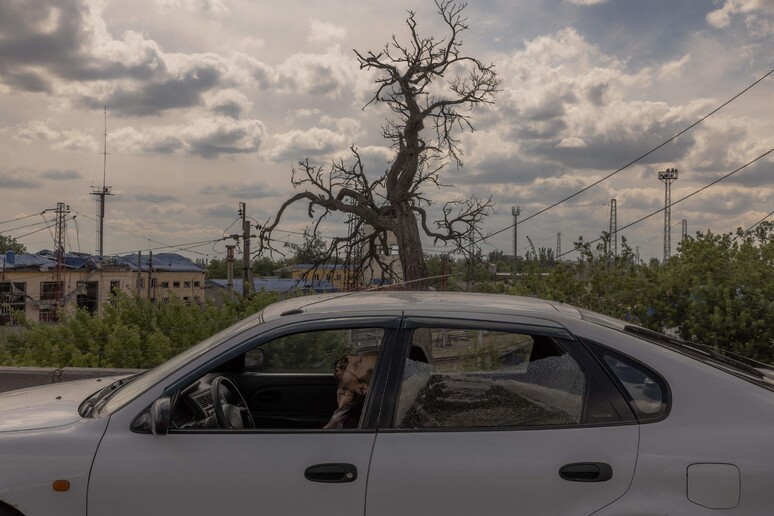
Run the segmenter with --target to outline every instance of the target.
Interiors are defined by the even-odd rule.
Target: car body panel
[[[108,428],[95,460],[89,492],[89,516],[166,516],[170,514],[202,515],[225,514],[277,514],[300,515],[312,512],[316,515],[347,516],[362,516],[365,500],[368,467],[375,434],[367,432],[305,432],[289,433],[216,431],[210,432],[171,433],[165,436],[134,433],[124,427]],[[354,481],[340,484],[312,482],[304,477],[305,470],[311,466],[329,463],[347,463],[357,468],[358,476]]]
[[[98,378],[53,384],[8,392],[0,395],[0,432],[31,430],[67,425],[78,421],[82,418],[78,413],[78,407],[83,399],[121,377],[107,379]]]
[[[15,507],[25,515],[36,515],[83,516],[86,512],[87,494],[90,469],[96,450],[108,423],[108,419],[81,419],[74,423],[52,428],[2,433],[0,440],[0,501]],[[56,492],[52,487],[54,480],[67,480],[70,487],[66,492]]]
[[[529,514],[533,516],[563,514],[588,515],[621,497],[629,488],[637,459],[638,425],[624,425],[604,428],[552,428],[506,431],[380,432],[375,445],[370,476],[366,514],[372,516],[443,514],[449,516]],[[561,479],[558,471],[566,464],[600,462],[612,466],[613,478],[605,482],[573,482]]]
[[[692,502],[688,497],[686,481],[688,469],[692,464],[729,464],[739,469],[741,500],[734,508],[723,510],[724,514],[754,515],[771,513],[772,499],[771,483],[774,460],[774,393],[691,358],[615,330],[596,326],[593,331],[585,331],[586,336],[593,334],[597,341],[615,342],[617,350],[644,362],[662,375],[671,387],[672,405],[669,416],[663,421],[641,425],[640,447],[637,469],[630,492],[599,515],[683,514],[692,515],[721,510],[705,507]],[[641,512],[646,506],[649,512]]]

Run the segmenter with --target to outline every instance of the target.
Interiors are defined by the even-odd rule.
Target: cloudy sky
[[[379,131],[387,114],[379,105],[363,108],[373,90],[373,76],[360,70],[353,51],[380,50],[393,34],[406,41],[406,10],[416,10],[420,33],[445,36],[432,1],[348,2],[337,0],[268,2],[249,0],[5,0],[0,3],[0,233],[18,237],[32,252],[52,247],[51,213],[39,214],[63,201],[76,219],[68,222],[67,251],[95,252],[96,204],[90,190],[103,185],[103,106],[107,106],[107,184],[112,187],[105,224],[105,253],[116,254],[215,240],[236,230],[238,202],[246,202],[248,215],[263,223],[291,193],[291,165],[304,158],[322,164],[347,155],[350,145],[360,148],[372,177],[383,173],[392,153]],[[675,135],[774,68],[774,0],[474,0],[466,10],[471,30],[464,35],[464,50],[483,61],[494,63],[504,83],[493,107],[473,112],[474,132],[463,135],[464,167],[447,167],[442,178],[456,187],[427,193],[438,202],[473,195],[493,198],[497,210],[486,222],[483,233],[496,233],[512,224],[511,207],[518,205],[524,218],[602,178]],[[564,204],[519,225],[519,254],[524,253],[528,235],[537,247],[554,247],[559,232],[565,253],[579,235],[590,241],[608,228],[611,198],[617,201],[619,228],[664,206],[664,187],[656,173],[672,166],[680,170],[671,192],[676,201],[774,148],[774,74],[709,119],[635,165]],[[684,218],[690,231],[728,232],[757,222],[774,209],[774,153],[672,209],[674,250]],[[662,256],[664,215],[657,215],[622,232],[643,257]],[[295,243],[308,220],[302,210],[292,212],[276,236]],[[224,242],[202,244],[185,252],[190,257],[222,257]],[[488,240],[483,250],[513,249],[513,230],[505,230]],[[345,229],[336,215],[323,226],[331,236]],[[428,240],[427,252],[442,251]]]

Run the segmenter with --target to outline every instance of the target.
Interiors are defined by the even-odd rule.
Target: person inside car
[[[336,361],[334,368],[334,376],[337,386],[337,408],[329,421],[323,428],[328,429],[357,428],[359,422],[369,385],[376,362],[377,354],[373,352],[359,355],[349,354],[345,355]]]

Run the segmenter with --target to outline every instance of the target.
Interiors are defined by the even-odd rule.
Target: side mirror
[[[268,364],[268,358],[264,349],[260,348],[255,348],[245,353],[245,362],[244,364],[245,370],[252,371],[258,371],[267,366]]]
[[[163,397],[154,401],[149,411],[151,431],[155,435],[167,435],[170,426],[171,414],[171,401],[170,397]]]

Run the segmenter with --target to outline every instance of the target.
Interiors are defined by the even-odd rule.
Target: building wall
[[[64,308],[69,311],[78,306],[85,307],[94,313],[101,314],[109,301],[113,289],[117,289],[127,294],[136,295],[143,299],[151,298],[159,302],[165,302],[174,297],[197,303],[204,302],[204,271],[176,272],[154,271],[150,277],[147,272],[140,274],[124,269],[102,269],[78,270],[66,269],[62,273]],[[50,320],[55,303],[55,292],[56,272],[52,270],[44,271],[33,269],[14,269],[5,271],[0,278],[0,294],[9,291],[7,287],[12,283],[18,287],[23,286],[25,297],[24,312],[27,319],[46,322]],[[8,321],[4,319],[0,318],[0,324]]]
[[[349,275],[349,271],[343,267],[331,268],[326,268],[321,266],[316,270],[311,270],[306,268],[294,267],[291,271],[291,278],[295,280],[328,280],[335,287],[340,290],[346,290],[348,283]]]

